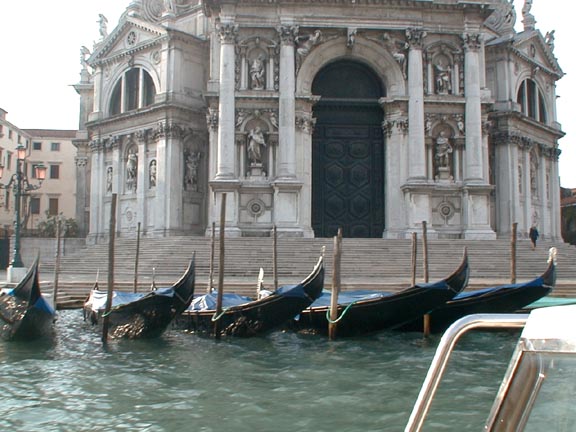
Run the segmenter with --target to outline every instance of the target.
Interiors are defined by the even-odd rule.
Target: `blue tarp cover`
[[[136,301],[146,296],[158,295],[161,296],[174,297],[174,290],[171,288],[162,288],[146,293],[131,293],[114,291],[112,299],[112,307],[115,307]],[[93,290],[91,295],[92,305],[92,310],[105,310],[107,295],[107,291]]]
[[[476,290],[463,292],[455,296],[453,300],[458,300],[468,298],[477,297],[483,295],[487,293],[492,292],[503,290],[510,290],[522,287],[535,287],[542,286],[544,280],[540,277],[529,282],[513,284],[504,285],[492,287]]]

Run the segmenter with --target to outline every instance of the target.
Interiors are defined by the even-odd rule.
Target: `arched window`
[[[125,112],[145,107],[153,104],[155,99],[156,91],[153,81],[149,73],[141,68],[132,68],[126,72],[117,82],[113,90],[110,101],[110,115],[116,115]]]
[[[547,123],[547,115],[544,97],[537,85],[532,79],[525,79],[518,90],[517,101],[521,108],[521,112],[527,116],[543,123]]]

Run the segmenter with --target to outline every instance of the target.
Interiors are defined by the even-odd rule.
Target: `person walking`
[[[535,250],[536,246],[536,243],[539,236],[539,233],[535,225],[530,228],[529,235],[529,237],[531,241],[532,245],[532,250]]]

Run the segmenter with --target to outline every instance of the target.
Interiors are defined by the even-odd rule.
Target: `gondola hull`
[[[540,277],[525,283],[503,285],[462,293],[430,313],[430,330],[434,333],[442,332],[457,320],[467,315],[483,313],[513,313],[551,293],[555,286],[556,266],[552,260],[546,270]],[[402,329],[408,331],[422,329],[422,320],[416,320],[405,325]]]
[[[38,271],[39,261],[37,258],[21,282],[13,290],[4,290],[0,296],[0,337],[5,340],[13,341],[30,341],[53,336],[53,324],[55,317],[55,310],[42,295],[40,289]]]
[[[466,253],[460,266],[450,277],[432,284],[423,284],[414,286],[394,294],[383,294],[377,297],[357,301],[347,304],[338,304],[338,314],[340,318],[336,324],[336,335],[345,337],[363,335],[387,329],[392,329],[423,315],[451,299],[465,288],[469,273],[468,259]],[[302,311],[298,318],[291,323],[292,329],[301,333],[327,334],[329,327],[329,299],[324,299],[322,306],[312,306]]]
[[[321,258],[311,275],[301,283],[297,285],[282,287],[267,297],[225,309],[218,315],[214,309],[202,310],[197,311],[193,310],[186,311],[174,321],[174,326],[179,329],[189,331],[208,336],[223,335],[227,336],[248,337],[262,335],[278,328],[290,320],[313,302],[321,294],[324,283],[324,272],[323,261]]]
[[[102,330],[104,319],[108,318],[108,336],[115,339],[123,338],[132,339],[160,337],[170,325],[173,319],[184,311],[189,305],[193,298],[195,281],[194,266],[193,260],[180,280],[170,288],[164,288],[144,294],[131,295],[135,299],[128,301],[118,300],[119,304],[112,307],[106,316],[103,305],[108,293],[93,289],[84,306],[84,318]],[[114,293],[113,299],[130,295],[123,293]]]

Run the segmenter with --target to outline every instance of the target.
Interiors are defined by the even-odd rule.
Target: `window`
[[[8,134],[9,139],[11,140],[13,137],[13,131],[9,129]]]
[[[37,215],[40,214],[40,198],[36,197],[32,197],[30,201],[30,210],[31,214]]]
[[[58,215],[58,207],[59,201],[58,203],[58,198],[49,198],[49,214],[50,216],[54,216]]]
[[[52,142],[51,145],[51,151],[60,151],[60,143],[58,142]]]
[[[18,144],[21,144],[21,138],[22,138],[20,134],[18,134],[17,139]]]
[[[9,171],[11,169],[12,155],[12,153],[10,152],[8,152],[6,158],[6,167]]]
[[[111,115],[116,115],[120,113],[145,107],[153,104],[155,99],[156,91],[153,81],[149,73],[141,68],[134,68],[129,70],[119,79],[114,88],[111,96],[109,109]]]
[[[59,165],[50,165],[50,179],[59,179]]]
[[[0,137],[3,137],[3,125],[0,125]]]
[[[33,150],[40,150],[38,151],[42,150],[42,142],[33,142]]]
[[[10,191],[8,190],[6,190],[5,199],[5,206],[6,210],[10,210],[10,204],[11,200]]]
[[[535,81],[531,79],[525,79],[522,83],[518,91],[517,100],[523,114],[540,122],[545,123],[547,122],[547,115],[544,96],[538,87]]]

